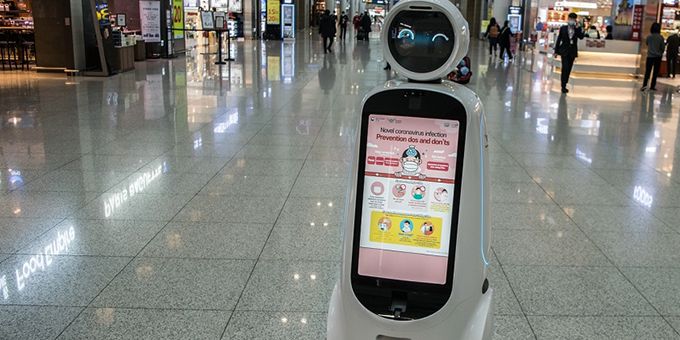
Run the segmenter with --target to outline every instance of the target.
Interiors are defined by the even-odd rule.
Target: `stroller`
[[[448,80],[461,84],[465,84],[469,83],[472,76],[472,72],[470,68],[471,63],[469,57],[465,56],[459,63],[456,67],[456,69],[448,74],[447,77]]]

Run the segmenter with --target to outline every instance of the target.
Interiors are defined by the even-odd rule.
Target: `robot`
[[[348,198],[341,273],[332,295],[328,312],[327,335],[328,340],[391,340],[490,339],[493,332],[493,290],[489,286],[487,271],[490,247],[489,213],[488,144],[483,107],[477,95],[466,87],[441,79],[463,59],[467,52],[469,37],[468,25],[457,8],[449,1],[427,0],[401,0],[386,18],[381,38],[386,59],[395,70],[409,81],[390,81],[370,92],[363,100],[360,126]]]

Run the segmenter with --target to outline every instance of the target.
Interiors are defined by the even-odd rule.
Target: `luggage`
[[[363,28],[359,28],[358,32],[357,33],[357,40],[368,40],[368,37],[366,33]]]

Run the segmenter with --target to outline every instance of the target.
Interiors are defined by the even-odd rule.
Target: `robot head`
[[[385,20],[384,29],[381,37],[384,48],[385,58],[396,71],[412,80],[419,81],[429,81],[441,79],[452,70],[467,53],[469,41],[469,34],[467,21],[463,17],[457,7],[447,0],[401,0],[390,12]]]

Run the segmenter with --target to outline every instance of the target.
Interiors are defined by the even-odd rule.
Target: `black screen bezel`
[[[353,241],[351,275],[352,286],[356,293],[363,288],[371,290],[378,288],[406,292],[412,292],[439,295],[447,301],[452,289],[460,206],[460,202],[467,121],[467,113],[462,103],[451,96],[432,91],[397,89],[380,92],[372,96],[365,102],[361,117],[360,146],[357,173],[357,181],[355,203],[355,215],[353,223]],[[438,284],[398,280],[365,276],[358,274],[358,262],[361,234],[361,221],[363,204],[364,181],[368,120],[370,114],[454,120],[459,121],[459,129],[454,192],[454,202],[452,210],[451,228],[446,280],[445,284]],[[421,112],[429,112],[427,115]]]

